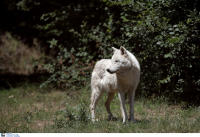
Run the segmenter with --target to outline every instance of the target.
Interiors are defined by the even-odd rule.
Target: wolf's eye
[[[115,60],[116,63],[120,61],[119,60]]]

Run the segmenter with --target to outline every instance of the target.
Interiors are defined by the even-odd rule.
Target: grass
[[[171,133],[200,132],[200,107],[191,107],[185,108],[186,103],[181,103],[174,105],[170,105],[164,98],[156,98],[154,97],[149,99],[143,98],[136,98],[135,105],[135,117],[138,122],[136,123],[127,123],[123,126],[119,101],[117,95],[111,103],[111,110],[118,121],[107,121],[107,113],[104,105],[106,98],[106,94],[103,95],[97,106],[96,113],[96,117],[100,121],[93,123],[90,121],[90,112],[89,108],[90,102],[90,95],[91,91],[89,87],[85,87],[79,90],[74,90],[62,91],[51,88],[53,87],[39,89],[38,85],[24,84],[23,86],[7,90],[5,89],[0,91],[0,132],[13,133],[29,132],[40,133],[77,133],[127,133]],[[128,103],[126,100],[126,106],[128,111]]]

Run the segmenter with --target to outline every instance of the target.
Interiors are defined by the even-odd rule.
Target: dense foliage
[[[186,93],[193,92],[198,93],[200,89],[199,69],[200,49],[199,43],[200,37],[199,33],[200,29],[200,2],[196,0],[107,0],[99,0],[101,1],[89,0],[86,1],[82,0],[77,1],[47,0],[21,0],[16,2],[16,6],[17,16],[23,15],[27,15],[27,24],[25,18],[22,19],[25,23],[19,27],[25,28],[27,27],[32,31],[41,39],[47,41],[52,49],[56,51],[56,58],[43,65],[52,75],[42,86],[52,82],[56,82],[60,85],[75,86],[82,86],[90,77],[92,69],[96,61],[102,58],[111,58],[111,46],[118,48],[123,46],[134,54],[139,60],[141,67],[141,81],[138,90],[142,90],[144,94],[153,93],[163,94],[170,92]]]

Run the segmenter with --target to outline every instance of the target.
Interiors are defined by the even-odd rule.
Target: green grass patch
[[[46,133],[86,133],[125,133],[168,133],[175,132],[173,133],[200,132],[200,107],[191,107],[185,108],[186,103],[182,103],[174,105],[170,105],[165,99],[153,97],[149,99],[143,98],[136,98],[135,105],[135,117],[138,123],[133,123],[129,122],[124,125],[122,123],[122,119],[119,101],[116,95],[111,104],[111,110],[117,119],[116,121],[107,121],[107,114],[106,109],[104,106],[106,99],[106,92],[99,102],[96,109],[96,117],[98,121],[94,123],[91,122],[90,111],[89,107],[90,103],[90,97],[91,91],[89,87],[85,87],[81,89],[77,90],[70,89],[67,91],[56,90],[51,87],[47,88],[38,88],[39,85],[24,84],[23,86],[16,88],[12,88],[8,90],[5,89],[0,91],[0,132],[12,132],[19,133],[23,132]],[[126,105],[127,111],[129,111],[128,104],[128,100],[126,100]]]

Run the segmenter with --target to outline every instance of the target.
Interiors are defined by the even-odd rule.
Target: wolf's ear
[[[124,55],[126,58],[128,55],[127,50],[123,47],[122,46],[120,47],[121,55]]]
[[[117,49],[116,48],[112,47],[113,51],[113,54]]]

